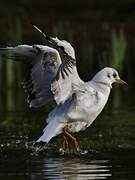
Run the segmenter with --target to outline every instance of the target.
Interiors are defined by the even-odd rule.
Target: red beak
[[[117,79],[116,82],[118,84],[125,85],[123,84],[128,85],[126,82],[120,79]]]

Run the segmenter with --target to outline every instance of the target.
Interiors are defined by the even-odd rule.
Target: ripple
[[[72,159],[73,158],[68,159],[60,158],[54,159],[48,158],[50,159],[43,159],[42,163],[34,161],[33,164],[34,165],[33,168],[38,170],[37,172],[33,172],[33,177],[35,177],[35,179],[39,179],[39,176],[42,176],[42,178],[47,179],[56,179],[61,180],[71,179],[75,180],[96,179],[106,179],[111,176],[111,172],[110,171],[111,167],[108,162],[109,161],[103,160],[94,160],[96,161],[90,160]],[[41,174],[39,175],[38,173],[40,170]]]

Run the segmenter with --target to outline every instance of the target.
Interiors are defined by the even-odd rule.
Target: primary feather
[[[12,55],[17,58],[19,57],[23,57],[22,61],[27,65],[24,81],[22,83],[26,93],[28,94],[27,97],[27,101],[30,107],[39,107],[51,100],[53,100],[53,95],[51,89],[51,83],[54,78],[56,75],[59,67],[61,63],[61,59],[59,54],[57,50],[53,48],[47,46],[39,45],[30,46],[26,45],[21,45],[14,47],[0,48],[0,53],[3,54],[7,54]]]

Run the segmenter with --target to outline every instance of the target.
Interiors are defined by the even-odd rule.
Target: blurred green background
[[[47,32],[52,36],[57,36],[70,42],[75,49],[79,75],[85,81],[90,80],[93,75],[100,69],[104,67],[109,66],[116,68],[120,73],[121,78],[128,83],[128,87],[123,87],[115,86],[111,93],[109,101],[104,111],[87,131],[79,134],[83,145],[89,144],[87,145],[99,148],[135,148],[135,102],[134,104],[135,98],[135,77],[134,79],[135,71],[135,0],[124,0],[120,1],[112,0],[104,0],[100,1],[96,0],[54,0],[45,1],[27,0],[0,0],[0,46],[4,47],[8,45],[29,44],[46,44],[42,36],[33,29],[32,24],[36,25]],[[52,106],[48,105],[37,110],[29,109],[25,100],[26,96],[21,87],[21,83],[25,74],[25,66],[20,62],[14,62],[5,57],[0,56],[0,131],[1,143],[10,143],[15,141],[18,139],[23,141],[36,139],[40,134],[45,124],[45,119]]]

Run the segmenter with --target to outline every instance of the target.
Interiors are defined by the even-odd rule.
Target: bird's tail
[[[43,135],[35,142],[44,142],[48,143],[51,139],[53,137],[54,137],[62,132],[62,130],[65,124],[63,123],[58,122],[57,119],[55,120],[51,120],[48,124],[43,131],[44,132]]]

